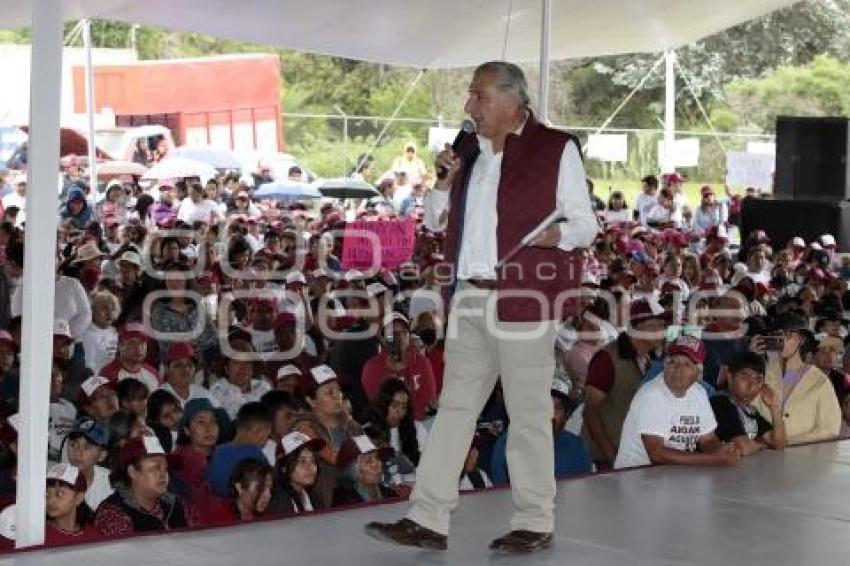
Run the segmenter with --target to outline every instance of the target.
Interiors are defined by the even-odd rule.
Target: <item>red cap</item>
[[[187,342],[178,342],[172,344],[168,349],[166,355],[166,362],[170,363],[174,361],[185,359],[193,359],[195,354],[193,346]]]
[[[297,325],[297,320],[295,314],[289,311],[285,311],[278,314],[274,322],[274,330],[280,330],[290,328],[295,328]]]
[[[653,319],[666,320],[668,316],[667,312],[654,300],[639,299],[632,302],[630,306],[630,320],[632,324],[636,324],[642,322]]]
[[[266,297],[253,297],[249,302],[250,307],[255,310],[264,307],[269,309],[277,313],[277,303],[274,298]]]
[[[135,338],[139,338],[147,340],[148,336],[145,330],[145,326],[141,323],[134,322],[125,324],[121,329],[119,335],[120,340],[123,341]]]
[[[381,458],[385,457],[392,453],[392,448],[378,449],[366,434],[360,436],[350,436],[343,442],[337,455],[336,464],[337,468],[344,469],[353,463],[361,455],[377,452]]]
[[[705,346],[701,340],[692,336],[685,335],[681,335],[667,347],[666,354],[668,357],[674,355],[683,355],[687,357],[696,364],[701,364],[705,361],[706,353]]]
[[[124,469],[141,458],[148,456],[167,456],[159,441],[156,436],[144,436],[142,437],[128,439],[121,449],[119,455],[119,468]]]
[[[17,351],[17,344],[12,336],[8,331],[4,330],[0,330],[0,342],[6,343],[12,346],[15,351]]]

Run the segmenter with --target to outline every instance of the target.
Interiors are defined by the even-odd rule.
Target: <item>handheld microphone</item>
[[[464,119],[461,124],[459,131],[451,147],[454,152],[457,152],[461,144],[466,137],[471,134],[474,133],[475,129],[474,123],[468,119]],[[445,167],[441,166],[437,168],[436,177],[441,180],[447,176],[448,171]]]

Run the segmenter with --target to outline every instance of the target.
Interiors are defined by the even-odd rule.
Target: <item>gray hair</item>
[[[521,68],[515,64],[504,61],[490,61],[482,64],[477,67],[474,72],[475,76],[481,73],[494,73],[500,78],[498,86],[501,90],[510,90],[516,93],[520,100],[521,107],[530,108],[530,98],[528,92],[528,86],[526,78]]]

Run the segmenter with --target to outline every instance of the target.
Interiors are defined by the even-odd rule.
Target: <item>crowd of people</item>
[[[73,160],[67,161],[58,224],[46,497],[47,544],[60,544],[297,514],[352,504],[408,497],[442,390],[446,321],[441,218],[428,217],[430,176],[411,143],[379,186],[382,194],[346,211],[333,201],[316,206],[254,199],[255,178],[226,172],[210,180],[183,179],[146,186],[133,177],[111,181],[100,198]],[[592,197],[599,219],[598,239],[586,250],[581,297],[572,317],[560,324],[551,393],[556,477],[651,464],[730,465],[763,449],[835,438],[850,433],[850,355],[845,308],[850,266],[837,257],[835,239],[827,233],[817,241],[772,242],[763,231],[745,235],[738,250],[730,247],[728,229],[736,224],[741,199],[727,192],[719,199],[707,185],[695,210],[686,207],[679,175],[645,176],[643,191],[631,208],[620,191],[612,192],[608,203]],[[0,469],[0,527],[12,517],[15,498],[26,177],[20,174],[0,189],[4,209],[0,235]],[[345,221],[352,218],[379,222],[407,216],[418,221],[412,258],[395,268],[366,273],[341,267]],[[498,386],[481,413],[459,482],[463,490],[510,483],[505,452],[510,419]],[[371,159],[358,159],[357,177],[369,179]]]

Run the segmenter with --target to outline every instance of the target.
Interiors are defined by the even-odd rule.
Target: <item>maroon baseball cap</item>
[[[392,453],[392,449],[387,447],[380,449],[376,447],[369,437],[365,435],[349,437],[343,442],[337,455],[336,466],[340,469],[344,469],[356,461],[359,456],[375,452],[377,452],[380,458],[384,458]]]
[[[183,359],[194,359],[195,353],[193,346],[187,342],[178,342],[171,345],[168,349],[166,355],[166,362],[169,363]]]
[[[706,349],[701,339],[691,336],[685,335],[681,335],[666,348],[666,356],[682,355],[687,357],[696,364],[701,364],[705,361],[706,355]]]
[[[132,322],[124,325],[121,329],[119,335],[121,341],[128,340],[134,338],[140,338],[147,341],[147,335],[144,324],[137,322]]]
[[[297,325],[297,321],[295,313],[288,311],[284,311],[279,313],[276,318],[273,326],[274,330],[281,330],[291,328],[295,328]]]
[[[667,311],[655,300],[640,299],[632,302],[630,306],[630,321],[632,325],[654,319],[665,320],[669,318]]]

